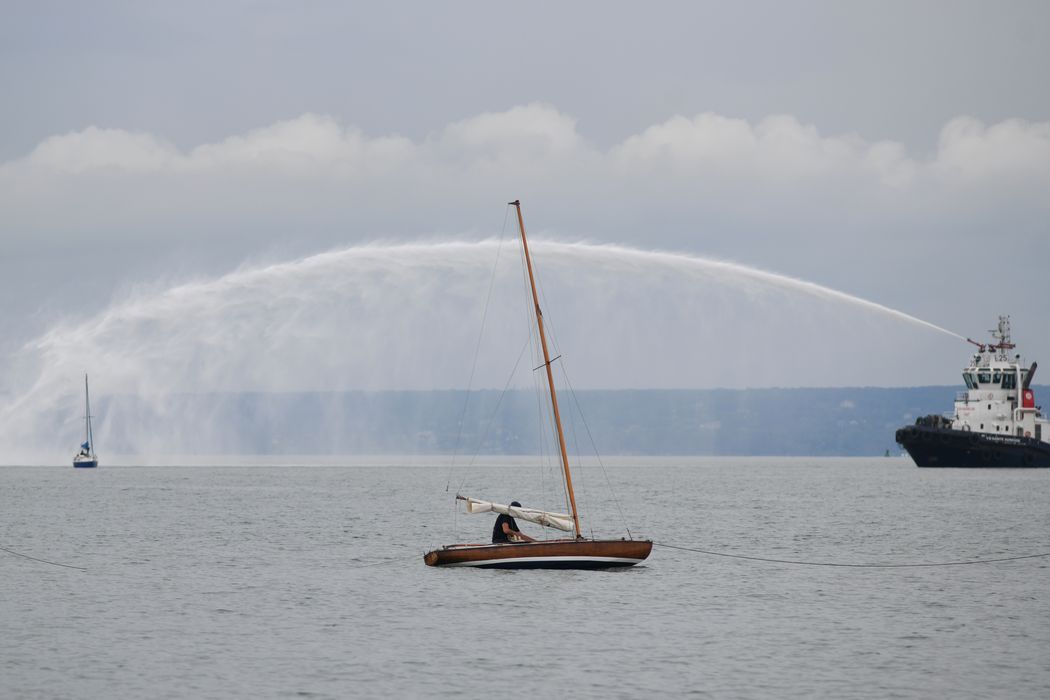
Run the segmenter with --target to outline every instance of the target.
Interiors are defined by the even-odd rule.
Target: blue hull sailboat
[[[97,456],[94,452],[94,445],[91,422],[88,382],[88,375],[85,373],[85,440],[81,445],[80,452],[73,458],[73,466],[76,468],[96,468],[98,464]]]

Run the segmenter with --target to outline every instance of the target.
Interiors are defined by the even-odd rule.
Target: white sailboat
[[[91,418],[88,382],[88,375],[85,373],[85,439],[81,446],[80,452],[76,454],[73,460],[73,466],[76,468],[96,468],[98,464],[97,456],[94,451],[94,444],[91,423]]]

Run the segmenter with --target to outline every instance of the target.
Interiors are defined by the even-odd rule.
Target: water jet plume
[[[191,411],[175,397],[206,394],[232,400],[246,392],[267,393],[463,389],[466,384],[498,241],[359,245],[284,263],[239,269],[216,279],[191,282],[121,300],[92,318],[65,321],[24,346],[15,373],[5,379],[9,397],[0,409],[0,437],[14,454],[45,455],[44,461],[62,462],[75,442],[79,423],[78,376],[91,372],[98,451],[154,454],[230,449],[229,429],[199,407]],[[535,248],[547,320],[577,388],[686,388],[772,386],[900,385],[936,383],[944,374],[944,338],[958,335],[907,313],[816,284],[741,265],[694,256],[605,245],[536,240]],[[512,243],[504,240],[474,387],[501,387],[528,331],[519,263]],[[334,411],[316,418],[318,433],[356,430]]]

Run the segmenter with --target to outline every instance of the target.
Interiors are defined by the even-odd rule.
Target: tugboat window
[[[1012,389],[1016,388],[1016,375],[1013,373],[1004,373],[1002,379],[1002,389]]]
[[[978,379],[981,384],[988,384],[991,380],[991,376],[989,372],[980,372],[978,375]]]
[[[996,385],[999,385],[1001,381],[1001,376],[999,371],[995,372],[993,376],[992,383]]]
[[[963,376],[966,385],[968,389],[974,389],[977,387],[972,380],[970,373],[964,373]]]

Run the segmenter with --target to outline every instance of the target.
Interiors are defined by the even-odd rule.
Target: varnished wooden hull
[[[552,540],[535,542],[504,544],[472,544],[450,545],[424,554],[424,562],[429,566],[469,567],[511,569],[604,569],[636,565],[646,559],[651,552],[652,542],[647,540]]]

